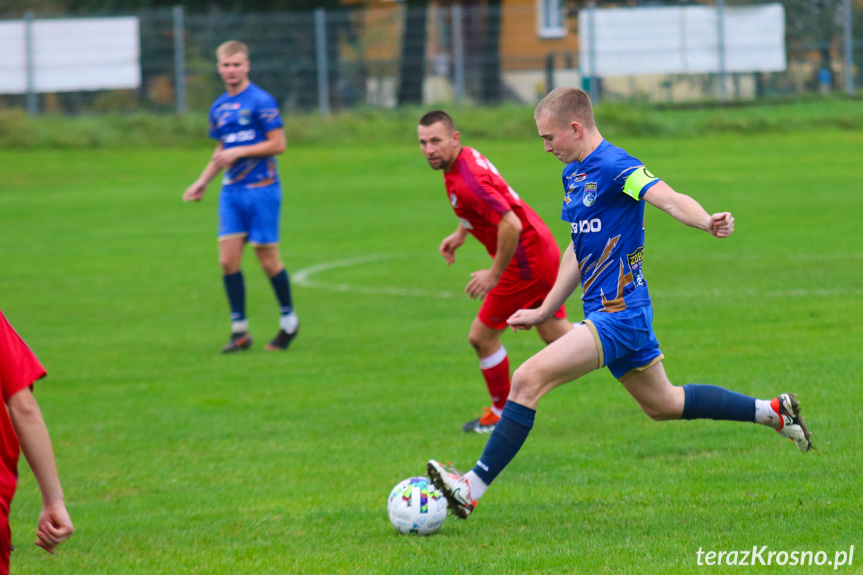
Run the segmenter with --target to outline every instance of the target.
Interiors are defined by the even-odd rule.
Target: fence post
[[[326,29],[326,14],[324,8],[316,8],[314,13],[316,45],[318,96],[319,108],[322,115],[330,115],[329,97],[327,44]]]
[[[26,65],[27,87],[27,108],[29,116],[36,116],[38,113],[38,102],[35,83],[35,52],[33,32],[34,14],[33,10],[27,10],[24,15],[25,27],[25,53]]]
[[[726,58],[724,31],[724,25],[725,5],[724,0],[717,0],[717,44],[718,68],[719,90],[719,100],[724,103],[727,99],[726,88],[726,65],[725,56]]]
[[[852,4],[851,0],[844,0],[845,24],[844,36],[845,62],[844,70],[845,74],[845,87],[847,95],[854,95],[853,63],[853,56],[852,11]]]
[[[463,17],[462,6],[454,3],[451,7],[452,30],[453,40],[453,53],[455,100],[459,104],[463,102],[465,95],[464,49],[463,34]]]
[[[182,5],[175,5],[172,10],[174,43],[175,92],[175,97],[176,111],[178,115],[184,115],[187,111],[186,87],[185,52],[184,10]]]
[[[595,18],[596,0],[589,0],[587,10],[588,20],[587,22],[589,42],[588,47],[589,79],[589,96],[594,105],[599,104],[599,81],[596,71],[596,35]]]

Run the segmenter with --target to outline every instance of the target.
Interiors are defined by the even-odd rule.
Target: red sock
[[[510,389],[510,373],[508,357],[505,349],[502,345],[499,350],[487,357],[480,360],[480,367],[489,392],[494,410],[499,414],[505,406]]]

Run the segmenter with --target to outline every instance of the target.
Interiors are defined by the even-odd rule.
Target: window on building
[[[563,14],[563,0],[537,0],[538,33],[541,38],[559,38],[566,35],[566,31]]]

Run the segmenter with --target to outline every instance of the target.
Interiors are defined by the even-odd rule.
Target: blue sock
[[[288,315],[293,312],[293,306],[289,278],[286,269],[283,268],[279,273],[270,278],[271,283],[280,307],[280,312],[283,316]]]
[[[685,402],[681,419],[707,419],[755,422],[755,399],[751,397],[713,385],[693,384],[688,384],[683,386],[685,394]]]
[[[521,448],[533,426],[536,411],[510,400],[506,404],[500,419],[496,425],[487,443],[483,453],[473,470],[486,485],[490,485],[497,476],[510,462]]]
[[[246,319],[245,300],[245,288],[242,270],[233,274],[223,275],[224,284],[231,312],[231,321],[241,321]]]

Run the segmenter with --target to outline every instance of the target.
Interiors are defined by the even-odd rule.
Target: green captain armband
[[[647,185],[660,179],[651,174],[644,166],[639,166],[633,170],[627,178],[624,185],[623,192],[630,196],[637,201],[641,201],[641,192]]]

